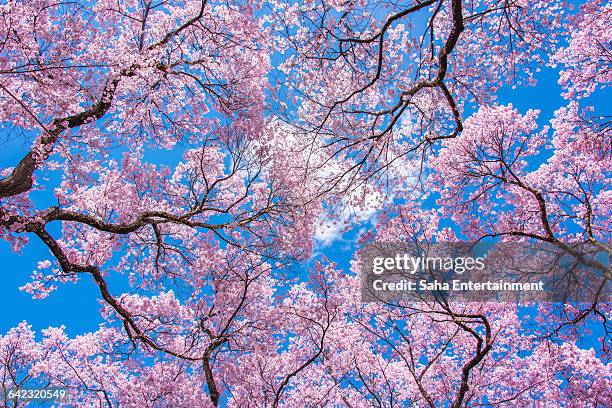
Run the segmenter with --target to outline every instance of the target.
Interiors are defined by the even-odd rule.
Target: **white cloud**
[[[321,218],[315,234],[315,239],[320,246],[327,247],[336,241],[345,241],[342,238],[343,233],[352,227],[373,222],[374,217],[389,199],[378,191],[372,191],[364,193],[359,191],[354,191],[351,195],[346,198],[340,205],[342,209],[339,214],[326,214]],[[360,205],[352,204],[359,201]],[[360,197],[358,201],[355,197]]]

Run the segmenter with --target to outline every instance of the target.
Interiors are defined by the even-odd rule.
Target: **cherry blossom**
[[[36,299],[55,295],[61,285],[76,284],[95,288],[102,322],[96,331],[70,336],[70,324],[35,331],[26,321],[0,335],[0,371],[3,390],[58,387],[67,389],[69,406],[274,407],[464,406],[553,407],[612,406],[611,304],[598,296],[593,302],[519,305],[507,302],[367,302],[362,296],[364,248],[373,243],[431,243],[484,240],[549,244],[576,262],[595,268],[606,286],[612,278],[608,262],[596,255],[610,255],[612,140],[609,117],[599,98],[610,82],[610,3],[590,0],[576,7],[561,1],[464,1],[460,0],[384,1],[160,1],[108,0],[65,2],[9,0],[0,6],[0,125],[4,133],[19,136],[25,146],[0,169],[0,236],[19,254],[33,241],[43,244],[47,254],[34,262],[30,280],[20,288]],[[533,86],[543,68],[558,74],[562,101],[549,118],[536,100],[529,107],[500,101],[503,90]],[[334,263],[334,239],[357,230],[349,268]],[[30,403],[4,394],[2,404],[16,408]],[[536,268],[548,259],[533,259]]]

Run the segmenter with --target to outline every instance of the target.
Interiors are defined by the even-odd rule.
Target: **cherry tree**
[[[356,252],[349,271],[324,258],[315,261],[307,277],[299,273],[300,262],[313,257],[319,223],[335,216],[348,226],[357,213],[375,214],[373,227],[358,243],[497,239],[547,242],[602,273],[604,286],[611,280],[609,265],[592,256],[585,245],[610,255],[610,177],[612,142],[608,117],[592,99],[610,83],[610,4],[592,0],[575,10],[561,2],[428,0],[404,2],[368,1],[132,1],[58,2],[11,0],[0,6],[0,114],[3,131],[26,139],[30,147],[13,163],[4,163],[0,181],[0,235],[19,253],[33,240],[41,241],[49,251],[23,289],[37,299],[55,295],[56,287],[71,282],[97,287],[104,322],[97,331],[70,338],[64,326],[35,333],[26,321],[0,337],[0,368],[5,406],[27,406],[31,401],[8,396],[9,389],[60,387],[68,389],[67,406],[279,407],[284,406],[609,406],[612,367],[609,363],[610,305],[599,298],[588,305],[535,305],[533,317],[514,304],[438,302],[362,303],[360,251]],[[498,89],[532,85],[543,66],[556,67],[567,105],[558,108],[549,126],[542,126],[538,105],[527,111],[496,102]],[[596,321],[603,328],[598,350],[580,348],[580,342]]]

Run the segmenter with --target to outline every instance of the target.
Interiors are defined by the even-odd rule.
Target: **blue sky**
[[[68,333],[72,335],[95,330],[102,321],[99,312],[100,307],[98,292],[90,277],[84,277],[76,284],[69,283],[62,285],[48,297],[42,300],[32,300],[29,294],[21,292],[18,288],[29,281],[31,273],[36,267],[38,261],[49,259],[48,250],[33,236],[30,242],[20,253],[14,253],[6,242],[0,242],[0,252],[2,280],[0,287],[0,300],[3,312],[3,318],[0,322],[0,332],[4,333],[24,320],[28,321],[36,331],[52,326],[65,325]],[[540,125],[547,124],[555,110],[564,105],[565,101],[560,96],[561,90],[557,83],[558,74],[555,69],[543,68],[536,76],[538,83],[535,87],[503,88],[499,91],[499,102],[504,104],[510,102],[522,112],[530,108],[541,109]],[[359,230],[370,225],[356,225],[352,231],[325,244],[319,242],[316,252],[346,268],[355,248],[353,239]],[[14,135],[0,130],[0,167],[14,166],[27,150],[32,137],[22,135]],[[51,204],[49,191],[45,193],[35,193],[37,202],[42,206]],[[56,186],[58,180],[50,180]]]

